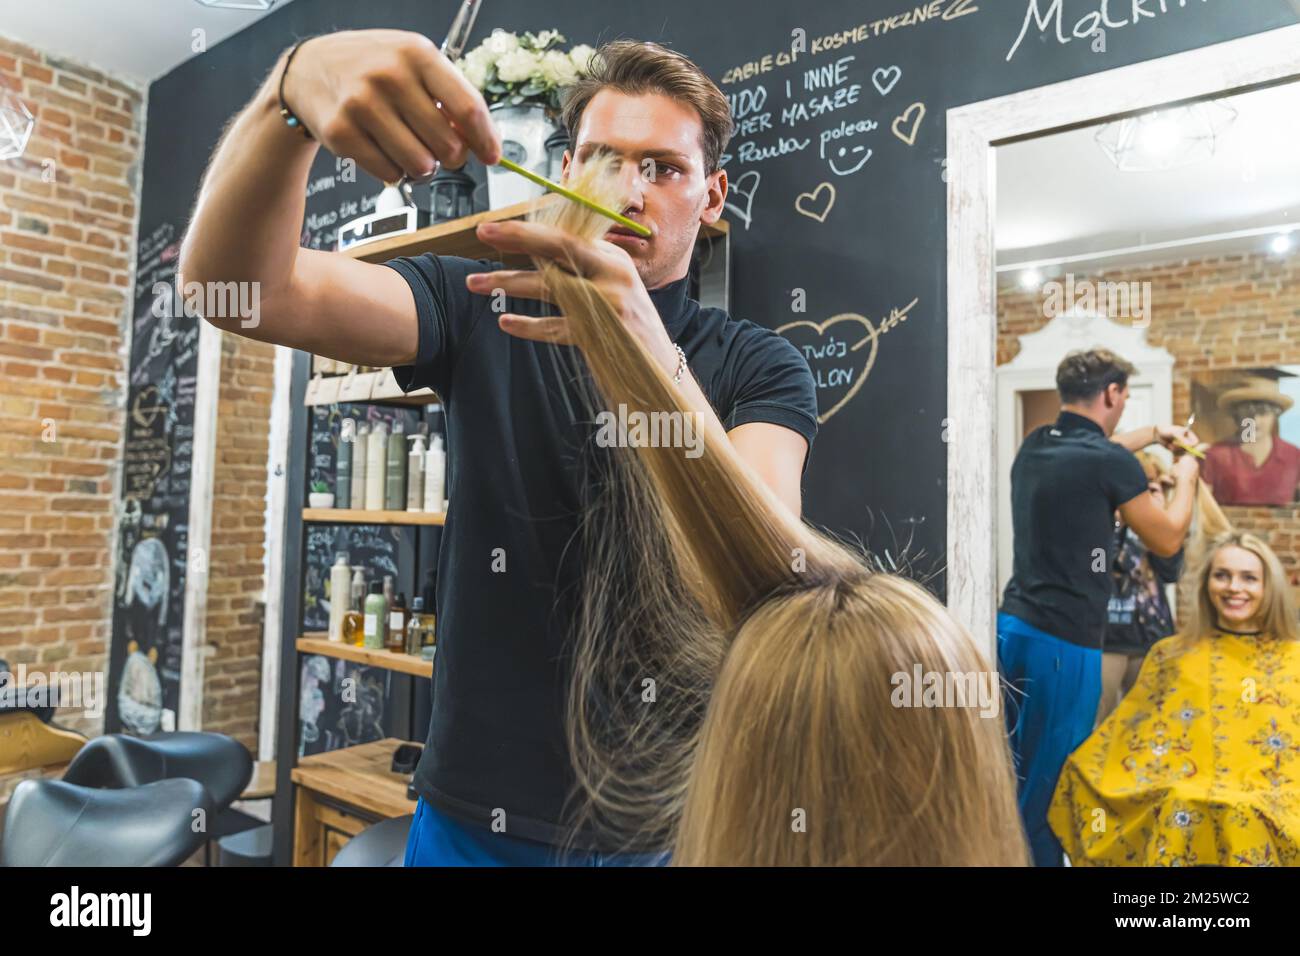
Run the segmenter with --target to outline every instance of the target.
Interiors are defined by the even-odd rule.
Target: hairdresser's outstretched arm
[[[480,224],[477,231],[482,240],[503,252],[538,256],[562,263],[572,263],[596,286],[664,371],[673,376],[679,361],[675,347],[629,255],[611,242],[586,242],[555,227],[537,222],[512,221]],[[770,423],[746,423],[728,432],[734,448],[795,517],[801,514],[800,483],[808,442],[795,431]],[[510,296],[550,300],[540,274],[532,270],[505,270],[468,275],[467,286],[472,292],[488,294],[499,288]],[[497,320],[503,332],[537,341],[568,342],[567,320],[562,316],[538,318],[502,313]],[[689,369],[679,385],[689,409],[725,428]]]
[[[394,181],[404,172],[423,173],[437,159],[455,167],[463,163],[471,150],[485,162],[495,162],[501,147],[482,96],[425,36],[397,30],[342,31],[306,40],[290,62],[287,49],[251,101],[226,130],[207,170],[180,254],[180,273],[186,283],[246,283],[255,297],[256,315],[204,315],[215,326],[241,335],[359,364],[390,366],[411,363],[416,357],[418,338],[415,302],[407,282],[394,270],[329,252],[299,248],[309,172],[321,144],[338,157],[349,158],[379,180]],[[279,107],[282,77],[285,101],[316,138],[310,141],[286,125]]]
[[[1185,455],[1176,460],[1171,473],[1177,482],[1173,499],[1163,509],[1148,491],[1143,491],[1129,501],[1121,504],[1119,509],[1124,522],[1132,528],[1151,551],[1161,557],[1172,557],[1182,548],[1192,519],[1199,467],[1193,457]]]

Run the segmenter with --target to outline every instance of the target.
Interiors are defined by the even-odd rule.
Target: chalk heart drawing
[[[900,116],[893,121],[891,128],[894,135],[909,146],[914,146],[920,125],[926,113],[925,103],[918,102],[913,104]]]
[[[901,78],[902,74],[901,68],[895,65],[887,68],[882,67],[874,70],[872,76],[873,84],[882,96],[889,94]]]
[[[812,192],[800,193],[795,200],[795,209],[800,213],[819,222],[824,222],[834,204],[836,196],[835,186],[828,182],[822,182]],[[825,205],[819,211],[818,204],[824,201]],[[825,191],[825,199],[819,199]]]
[[[761,181],[761,174],[755,170],[750,170],[735,178],[729,185],[728,197],[725,203],[726,208],[731,209],[742,221],[747,231],[752,219],[752,206],[755,193]],[[738,201],[733,201],[733,196]]]
[[[850,401],[861,388],[875,363],[878,351],[879,335],[873,323],[863,315],[852,313],[841,313],[819,323],[808,320],[798,320],[778,327],[774,330],[788,339],[804,354],[818,382],[825,381],[828,370],[852,368],[851,384],[846,388],[842,386],[820,387],[818,391],[819,405],[830,402],[829,406],[819,413],[819,423],[825,423]],[[814,352],[826,346],[826,332],[834,328],[833,334],[847,343],[856,339],[856,344],[850,345],[843,351],[827,348],[821,356],[813,355],[804,345],[811,346]]]

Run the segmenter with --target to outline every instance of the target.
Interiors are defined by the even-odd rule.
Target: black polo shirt
[[[1112,587],[1110,571],[1116,548],[1114,512],[1121,505],[1147,491],[1147,478],[1134,453],[1107,438],[1101,426],[1085,417],[1063,410],[1055,423],[1037,428],[1026,438],[1015,459],[1011,475],[1014,569],[1005,590],[1001,610],[1043,631],[1082,646],[1100,648],[1107,623],[1107,609]]]
[[[504,812],[505,833],[557,844],[566,838],[563,809],[575,785],[564,742],[563,715],[570,661],[565,657],[581,579],[581,548],[577,535],[588,456],[596,431],[575,374],[591,379],[575,348],[522,340],[500,331],[491,297],[468,292],[466,274],[503,268],[499,262],[427,255],[385,262],[407,280],[414,294],[420,324],[417,362],[393,371],[404,390],[430,386],[443,398],[447,432],[449,509],[438,556],[437,605],[438,649],[429,735],[413,781],[419,794],[444,811],[485,827]],[[752,322],[734,320],[721,310],[703,307],[687,296],[687,278],[649,292],[671,338],[683,348],[693,374],[727,429],[749,422],[770,422],[795,430],[811,443],[817,431],[817,406],[812,375],[800,351],[779,335]],[[508,297],[504,311],[527,315],[555,314],[552,305]]]

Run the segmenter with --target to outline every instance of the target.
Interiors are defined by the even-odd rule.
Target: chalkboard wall
[[[472,44],[498,26],[513,30],[558,28],[575,44],[627,37],[661,41],[691,56],[730,94],[740,130],[726,151],[731,194],[727,215],[733,225],[733,314],[780,330],[805,351],[819,384],[822,426],[805,479],[805,512],[811,520],[893,555],[908,541],[918,570],[936,570],[945,550],[946,256],[945,111],[952,107],[1296,23],[1300,16],[1287,0],[979,0],[826,0],[813,4],[756,4],[749,0],[666,0],[653,4],[612,5],[601,0],[486,0]],[[419,30],[440,41],[456,7],[452,0],[396,0],[359,4],[349,0],[297,0],[153,83],[150,93],[141,233],[142,260],[158,230],[184,229],[206,161],[226,120],[245,103],[279,52],[298,37],[338,29],[385,27]],[[365,210],[380,186],[362,173],[354,183],[337,181],[335,159],[322,152],[313,171],[304,240],[328,248],[338,221]],[[790,59],[801,30],[804,50]]]

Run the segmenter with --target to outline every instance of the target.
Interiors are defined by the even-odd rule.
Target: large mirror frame
[[[1100,123],[1168,105],[1300,80],[1300,26],[1294,26],[948,110],[947,119],[948,188],[947,521],[947,600],[952,613],[985,645],[990,660],[996,660],[995,623],[997,605],[997,412],[996,357],[997,326],[994,227],[996,208],[996,147],[1007,142]]]

